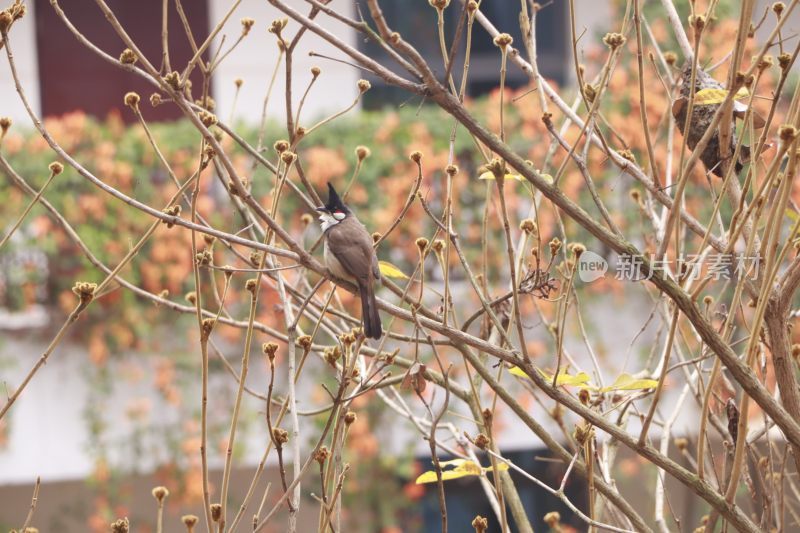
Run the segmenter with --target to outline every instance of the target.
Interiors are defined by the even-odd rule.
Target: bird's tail
[[[382,332],[382,327],[378,310],[377,302],[375,297],[373,283],[367,282],[359,286],[362,309],[362,317],[364,334],[367,338],[380,339]]]

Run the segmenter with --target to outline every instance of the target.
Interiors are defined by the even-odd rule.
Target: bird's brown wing
[[[356,220],[349,217],[327,230],[328,249],[336,258],[351,276],[362,282],[372,281],[375,277],[374,268],[378,263],[372,245],[372,239],[364,226]]]

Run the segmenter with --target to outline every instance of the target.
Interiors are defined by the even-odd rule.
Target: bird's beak
[[[326,212],[327,210],[324,206],[323,207],[319,207],[315,208],[316,211],[321,212]]]

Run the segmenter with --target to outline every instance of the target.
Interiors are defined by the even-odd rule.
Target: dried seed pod
[[[504,49],[509,46],[513,43],[513,37],[506,33],[500,33],[493,39],[493,43],[500,48]]]
[[[242,34],[245,35],[249,34],[255,22],[254,18],[246,17],[241,19],[242,30]]]
[[[359,90],[362,94],[366,92],[371,88],[371,84],[368,80],[361,79],[357,81],[357,86]]]
[[[128,533],[130,529],[129,521],[127,517],[121,518],[112,523],[111,524],[111,529],[112,533]]]
[[[162,486],[158,486],[152,489],[152,493],[153,497],[157,500],[160,505],[165,498],[169,497],[169,491],[166,487]]]
[[[125,48],[119,57],[120,62],[126,65],[132,65],[138,61],[138,57],[131,49]]]
[[[135,92],[127,92],[124,98],[124,102],[126,106],[136,109],[140,101],[140,95]]]

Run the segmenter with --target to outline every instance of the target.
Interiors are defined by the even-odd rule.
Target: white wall
[[[267,32],[270,22],[284,16],[265,0],[243,0],[219,35],[226,34],[225,50],[237,39],[241,31],[240,18],[251,17],[257,21],[252,31],[219,68],[213,82],[220,117],[229,120],[235,94],[234,79],[240,78],[244,80],[236,106],[235,118],[255,125],[259,122],[264,98],[277,58],[275,37]],[[309,70],[312,65],[319,65],[324,72],[306,101],[302,124],[308,126],[314,118],[342,109],[350,104],[356,95],[355,81],[361,76],[358,69],[327,60],[308,57],[309,50],[343,59],[345,55],[311,32],[307,32],[294,53],[294,83],[293,92],[295,108],[310,78]],[[28,2],[28,15],[14,25],[11,34],[12,48],[20,77],[35,112],[41,112],[38,76],[34,2]],[[584,41],[596,42],[590,36],[618,30],[618,21],[612,20],[610,3],[596,0],[576,0],[576,25],[579,32],[586,30]],[[9,116],[18,124],[29,124],[28,116],[16,92],[4,49],[0,55],[0,116]],[[284,70],[281,65],[268,108],[268,115],[284,121],[285,107],[283,95]],[[352,30],[321,14],[316,21],[350,45],[355,45],[357,37]],[[210,0],[210,23],[212,28],[224,17],[231,4],[230,0]],[[347,0],[334,0],[329,6],[351,17],[355,16],[354,2]],[[800,10],[796,10],[786,24],[783,35],[794,35],[800,23]],[[758,32],[759,39],[764,40],[775,23],[771,16]],[[290,0],[289,5],[306,14],[309,5],[302,0]],[[297,30],[298,24],[290,20],[285,35],[292,36]],[[756,12],[759,18],[770,1],[760,0]]]
[[[68,349],[58,350],[32,381],[6,415],[8,441],[4,449],[0,449],[0,484],[28,483],[38,475],[46,482],[85,477],[91,470],[91,461],[85,449],[86,425],[81,416],[87,397],[87,385],[82,371],[84,354]],[[15,389],[46,347],[44,343],[18,339],[16,333],[5,331],[0,349],[0,359],[3,364],[0,379],[10,392]]]
[[[255,18],[256,23],[251,32],[220,66],[212,83],[220,117],[229,120],[235,94],[234,80],[239,77],[244,81],[236,106],[236,118],[252,124],[259,124],[264,97],[278,56],[275,36],[267,32],[271,21],[283,16],[265,0],[244,0],[229,19],[219,36],[226,34],[224,49],[228,49],[241,33],[241,17]],[[361,76],[355,68],[319,58],[310,58],[307,53],[312,50],[330,56],[342,58],[342,54],[313,33],[307,32],[294,52],[294,106],[295,110],[310,78],[309,68],[314,65],[320,66],[323,71],[304,105],[302,125],[310,126],[312,120],[349,106],[357,94],[356,83]],[[15,24],[11,32],[11,43],[19,75],[36,114],[41,112],[37,57],[35,16],[33,2],[28,2],[28,14]],[[30,124],[27,114],[16,92],[4,49],[0,55],[0,116],[9,116],[17,124]],[[268,115],[285,121],[285,105],[283,96],[284,70],[281,66],[268,108]],[[351,29],[320,15],[320,23],[348,44],[356,45],[356,37]],[[212,28],[223,19],[232,2],[228,0],[210,0],[209,19]],[[354,4],[348,0],[335,0],[330,6],[349,16],[354,15]],[[290,5],[306,14],[308,4],[301,0],[290,0]],[[298,24],[290,21],[285,34],[290,37],[298,30]]]
[[[29,101],[34,111],[38,114],[40,110],[40,95],[38,79],[37,53],[35,27],[35,15],[33,2],[26,2],[28,12],[24,18],[14,23],[9,36],[17,70]],[[12,75],[6,55],[6,49],[1,49],[0,54],[0,116],[8,116],[17,124],[31,124],[28,115],[16,91]]]
[[[760,44],[764,44],[772,32],[776,24],[776,18],[770,7],[775,3],[774,0],[759,0],[754,8],[753,17],[756,22],[760,20],[766,10],[768,10],[767,18],[756,33],[757,41]],[[781,32],[785,41],[783,46],[785,52],[792,53],[797,45],[796,37],[800,28],[800,10],[796,6],[784,24]],[[768,52],[776,58],[780,52],[776,47]],[[796,62],[793,69],[796,73],[800,69],[800,66]],[[785,2],[787,9],[791,2]],[[739,3],[735,5],[739,10]]]
[[[234,79],[240,78],[244,81],[236,106],[236,117],[253,124],[259,123],[264,99],[278,56],[275,36],[267,31],[272,20],[286,17],[265,0],[244,0],[229,19],[221,33],[227,34],[225,50],[237,39],[241,32],[240,18],[250,17],[257,21],[250,33],[221,65],[213,81],[213,88],[219,116],[226,121],[230,115],[235,93]],[[300,125],[311,126],[315,118],[340,110],[351,104],[357,94],[356,83],[361,76],[356,68],[320,58],[309,57],[307,52],[312,51],[338,58],[346,57],[321,38],[309,31],[302,38],[293,55],[293,106],[295,110],[311,78],[310,67],[319,65],[323,72],[305,102]],[[281,64],[268,106],[268,114],[285,121],[284,68]],[[356,46],[355,31],[320,14],[317,19],[320,24],[348,44]],[[226,14],[232,2],[225,0],[210,0],[210,23],[213,28]],[[354,3],[349,0],[334,0],[329,6],[347,16],[354,16]],[[290,0],[289,5],[303,13],[307,13],[309,4],[301,0]],[[290,19],[284,35],[291,39],[300,26]]]
[[[88,402],[93,401],[90,376],[97,370],[89,360],[85,343],[63,342],[44,365],[8,413],[8,444],[0,450],[0,485],[29,483],[39,475],[46,482],[86,478],[93,470],[93,451],[88,447],[91,437],[85,413]],[[112,465],[140,473],[147,473],[168,459],[164,445],[166,433],[172,431],[182,439],[190,434],[182,422],[188,417],[196,421],[200,403],[199,372],[193,377],[179,361],[178,353],[200,356],[189,332],[162,342],[161,353],[113,353],[106,364],[115,383],[100,408],[102,420],[107,424],[103,437]],[[623,371],[627,347],[648,319],[652,304],[644,298],[633,298],[622,312],[609,313],[607,299],[587,300],[582,305],[584,317],[594,317],[587,323],[595,350],[605,358],[601,361],[606,386]],[[4,382],[12,392],[44,350],[54,328],[64,317],[57,312],[51,315],[51,326],[33,335],[0,329],[0,398],[5,397]],[[244,446],[236,461],[237,466],[253,467],[260,459],[267,436],[263,421],[264,404],[245,394],[238,442]],[[408,421],[391,412],[375,432],[381,453],[402,455],[410,448],[420,455],[429,454],[428,445]],[[226,432],[237,382],[226,372],[213,373],[209,387],[209,419]],[[314,410],[327,402],[319,387],[321,376],[330,375],[330,368],[315,357],[307,363],[308,378],[298,383],[298,410]],[[498,440],[503,450],[538,449],[543,443],[504,408]],[[170,405],[154,388],[158,355],[176,360],[176,386],[183,392],[181,406]],[[130,407],[144,402],[150,407],[138,424],[153,430],[155,435],[144,440],[144,458],[131,451],[131,436],[138,427],[126,414]],[[641,354],[655,339],[656,323],[651,321],[637,342],[625,371],[633,373],[641,371]],[[268,379],[262,357],[251,358],[248,387],[264,395]],[[565,347],[583,369],[593,375],[590,358],[580,337],[569,337]],[[692,399],[687,401],[674,428],[675,434],[693,432],[697,409]],[[463,418],[449,417],[459,429],[474,433],[469,414],[461,402],[453,402],[449,408],[462,414]],[[209,438],[209,458],[212,468],[221,467],[222,454],[219,447],[225,436],[218,434]],[[560,431],[535,401],[528,404],[532,415],[556,436]],[[288,367],[282,363],[276,372],[276,396],[285,395]],[[400,391],[413,412],[423,419],[427,413],[423,405],[406,391]],[[239,371],[241,343],[224,348],[229,362]],[[520,401],[531,398],[508,374],[502,379]],[[312,418],[300,417],[302,435],[317,435],[319,429]],[[667,386],[665,405],[672,405],[681,391],[675,386]],[[151,335],[166,339],[165,330],[155,327]],[[436,393],[433,409],[441,405],[444,395]],[[547,357],[536,363],[545,368],[553,362]],[[175,315],[165,315],[164,329],[175,319]],[[443,440],[451,444],[449,433],[442,431]],[[306,451],[311,440],[304,438],[301,444]],[[484,390],[484,402],[490,402],[489,390]],[[455,290],[471,290],[465,285],[456,285]],[[635,434],[637,425],[633,421],[629,429]],[[544,405],[550,408],[553,402],[544,399]],[[391,369],[396,376],[402,369]],[[277,461],[273,453],[269,463]]]
[[[200,376],[193,378],[178,371],[176,377],[188,381],[188,385],[175,384],[181,391],[181,405],[168,403],[154,385],[158,353],[113,353],[105,365],[113,383],[108,394],[94,394],[92,389],[98,369],[89,359],[86,344],[66,340],[59,345],[5,416],[7,442],[0,449],[0,485],[30,483],[39,475],[43,483],[86,478],[94,469],[95,451],[91,448],[92,438],[89,421],[86,417],[89,402],[103,402],[94,406],[104,426],[101,441],[107,452],[110,466],[147,474],[169,459],[173,451],[166,446],[167,434],[183,439],[193,435],[184,424],[188,413],[199,412]],[[0,404],[5,403],[6,389],[12,393],[44,351],[55,327],[62,323],[63,315],[53,312],[50,327],[26,334],[0,329]],[[236,442],[244,446],[243,457],[237,460],[237,465],[254,466],[260,458],[268,434],[262,424],[264,407],[262,402],[245,395],[241,416],[243,421]],[[236,382],[227,373],[214,375],[210,380],[209,419],[218,421],[227,430],[231,403],[235,396]],[[209,432],[209,462],[212,468],[222,467],[221,439]],[[253,390],[261,391],[266,388],[261,365],[247,382]],[[144,453],[136,452],[132,437],[142,426],[149,431],[140,437]],[[239,349],[237,345],[227,353],[232,365],[239,367]],[[128,413],[135,408],[143,413],[137,421],[132,420]],[[181,337],[183,352],[191,350],[187,337]],[[172,349],[165,349],[164,357],[174,357]],[[199,448],[192,458],[199,459]]]

